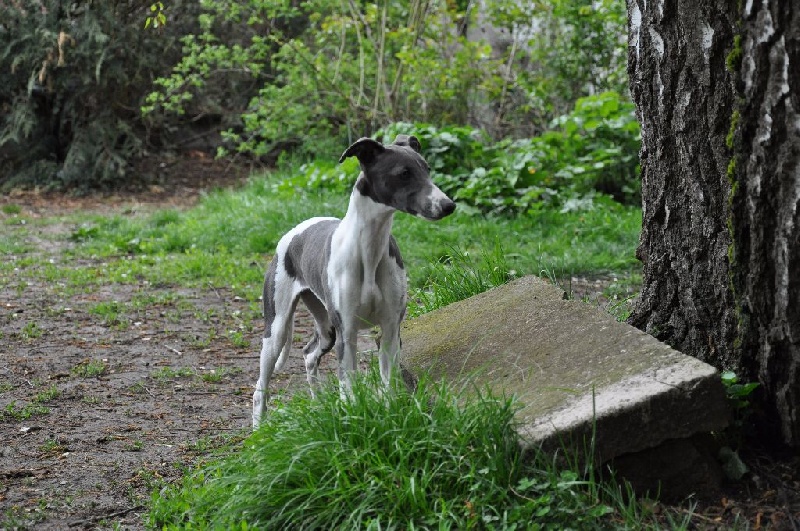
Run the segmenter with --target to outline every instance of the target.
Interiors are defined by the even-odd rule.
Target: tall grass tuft
[[[245,440],[242,449],[185,477],[182,483],[153,496],[148,525],[165,528],[362,529],[410,529],[417,528],[462,529],[492,527],[528,529],[532,523],[555,528],[585,528],[594,526],[612,510],[599,502],[573,472],[558,473],[554,466],[538,467],[522,457],[514,421],[514,402],[480,393],[455,393],[443,385],[422,381],[413,393],[398,386],[385,392],[376,370],[355,379],[351,396],[342,400],[337,386],[328,384],[315,401],[300,392],[273,411],[260,429]]]
[[[511,281],[517,276],[517,272],[512,268],[499,242],[487,251],[483,251],[476,259],[467,251],[453,247],[447,256],[430,264],[427,270],[427,279],[423,288],[416,290],[409,302],[409,316],[414,317],[468,298]]]

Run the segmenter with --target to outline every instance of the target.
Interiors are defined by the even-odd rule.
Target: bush
[[[436,127],[426,124],[395,123],[377,132],[375,136],[385,143],[392,142],[397,134],[413,134],[419,139],[434,180],[443,191],[458,201],[460,209],[479,214],[514,214],[535,212],[543,208],[556,208],[565,211],[591,208],[598,194],[610,195],[619,202],[632,204],[640,202],[638,155],[641,139],[639,125],[635,118],[633,105],[614,92],[607,92],[600,95],[579,99],[572,112],[553,121],[551,130],[531,139],[494,141],[484,132],[467,126]],[[330,186],[343,193],[352,187],[357,165],[353,162],[347,167],[321,162],[303,165],[298,174],[275,185],[276,189],[286,191],[301,188],[316,189]]]
[[[625,3],[618,0],[537,0],[527,3],[510,0],[501,0],[494,16],[519,21],[519,4],[528,4],[530,18],[536,21],[535,26],[529,23],[515,26],[517,32],[528,31],[528,53],[523,56],[528,67],[523,72],[523,84],[531,98],[530,103],[546,120],[570,112],[579,98],[605,92],[627,93],[627,15]],[[504,10],[500,5],[509,4]]]
[[[41,0],[22,0],[0,5],[0,155],[0,185],[7,186],[23,183],[83,189],[92,187],[116,185],[128,178],[131,160],[146,153],[148,133],[152,140],[157,131],[148,131],[138,112],[154,77],[162,71],[161,62],[178,56],[176,32],[187,30],[186,25],[177,23],[167,32],[145,31],[143,27],[149,10],[145,2],[126,1],[112,2]],[[169,8],[194,14],[193,2],[175,0]]]
[[[553,117],[567,111],[580,96],[608,90],[625,92],[625,6],[616,1],[569,1],[520,3],[513,0],[503,0],[472,9],[469,2],[398,2],[364,3],[312,0],[302,3],[220,0],[203,0],[202,33],[185,37],[185,55],[169,76],[156,81],[161,88],[149,96],[144,112],[193,113],[193,101],[208,90],[210,81],[230,71],[251,72],[262,84],[241,114],[241,124],[226,132],[230,150],[261,156],[280,146],[294,146],[312,156],[333,154],[343,144],[393,122],[433,123],[440,127],[464,125],[485,129],[493,138],[529,136],[541,132]],[[233,41],[224,36],[229,24],[248,24],[250,37]],[[508,38],[491,46],[479,36],[491,25],[491,32]]]

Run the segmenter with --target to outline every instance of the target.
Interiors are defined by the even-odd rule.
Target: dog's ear
[[[404,146],[408,146],[418,153],[422,152],[421,151],[421,145],[419,141],[415,136],[403,135],[397,135],[397,136],[394,142],[395,145]]]
[[[377,155],[384,152],[386,148],[379,142],[373,139],[364,137],[359,139],[346,149],[338,161],[342,162],[347,158],[353,156],[357,157],[361,163],[366,164],[370,163]]]

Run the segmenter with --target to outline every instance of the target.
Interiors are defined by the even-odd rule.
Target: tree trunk
[[[739,336],[741,361],[745,368],[762,383],[767,416],[785,442],[800,447],[800,291],[800,7],[795,0],[750,1],[744,6],[741,40],[741,63],[738,68],[737,87],[741,97],[739,122],[735,137],[735,170],[732,174],[734,193],[732,197],[733,281],[737,305],[740,313]]]
[[[738,368],[732,345],[736,332],[736,320],[728,270],[728,249],[731,241],[727,223],[729,217],[727,168],[731,155],[724,141],[729,129],[734,100],[734,79],[726,70],[725,59],[733,43],[735,12],[729,0],[629,0],[629,71],[631,91],[642,128],[641,162],[643,207],[643,228],[637,254],[644,267],[642,296],[629,322],[684,352],[718,366]]]
[[[643,229],[637,255],[643,263],[644,289],[630,322],[681,350],[721,368],[735,370],[743,379],[761,381],[766,417],[773,420],[786,443],[800,445],[800,369],[800,221],[797,216],[800,191],[798,95],[800,90],[800,24],[794,0],[745,0],[745,6],[729,0],[628,0],[630,86],[642,127]]]

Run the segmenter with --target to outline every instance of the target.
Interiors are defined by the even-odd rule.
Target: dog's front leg
[[[357,338],[358,328],[353,325],[348,326],[344,325],[337,337],[338,375],[340,382],[340,391],[342,398],[350,395],[352,388],[351,378],[357,369],[356,363],[357,349]]]
[[[394,369],[397,365],[401,348],[401,343],[399,333],[399,327],[396,323],[386,324],[381,326],[381,338],[379,350],[379,364],[381,376],[384,385],[388,386],[392,378]]]

